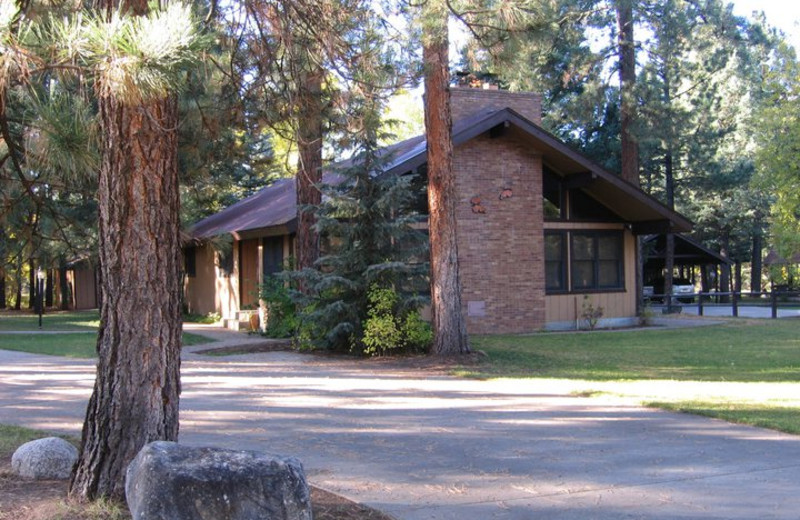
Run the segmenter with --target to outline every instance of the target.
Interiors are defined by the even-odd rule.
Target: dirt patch
[[[225,347],[212,348],[195,351],[194,354],[213,356],[222,356],[248,354],[260,353],[276,351],[284,351],[291,350],[291,341],[274,339],[265,341],[260,343],[255,343],[236,345]]]
[[[488,362],[488,357],[486,353],[482,351],[474,351],[468,354],[448,356],[419,355],[409,356],[392,356],[361,359],[363,363],[379,368],[385,368],[388,370],[408,370],[448,374],[459,367],[471,367],[480,365]]]
[[[310,363],[317,359],[320,364],[337,363],[344,364],[353,363],[379,370],[404,372],[408,371],[447,374],[460,367],[472,367],[488,362],[488,357],[484,351],[474,351],[465,355],[442,356],[422,355],[363,357],[340,353],[320,350],[293,350],[290,340],[269,340],[268,342],[207,349],[193,352],[197,354],[216,356],[223,356],[249,354],[277,351],[293,351],[308,356]]]
[[[66,496],[68,483],[64,481],[32,481],[20,478],[11,471],[10,454],[0,457],[0,520],[127,520],[131,518],[125,507],[111,505],[99,506],[85,506],[67,500]],[[315,520],[394,520],[390,516],[327,491],[312,487],[311,491],[312,509]]]

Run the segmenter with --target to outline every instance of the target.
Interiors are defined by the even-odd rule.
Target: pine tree
[[[431,291],[434,337],[433,353],[437,355],[463,354],[470,351],[461,302],[461,286],[458,269],[458,250],[455,181],[452,166],[452,124],[449,89],[448,30],[447,25],[448,9],[445,2],[440,0],[430,0],[423,4],[421,16],[423,27],[423,50],[425,99],[425,119],[427,151],[429,226],[431,253]]]
[[[327,249],[312,268],[286,275],[295,280],[301,280],[306,290],[295,295],[301,303],[302,313],[301,340],[313,342],[318,347],[363,352],[364,325],[368,317],[370,293],[377,289],[390,289],[398,298],[396,309],[404,315],[419,308],[428,299],[419,295],[424,291],[429,267],[427,260],[427,236],[414,226],[423,223],[417,210],[424,195],[423,184],[417,175],[400,176],[384,172],[384,168],[392,159],[391,149],[387,152],[378,146],[383,136],[380,131],[381,98],[370,87],[360,94],[351,92],[350,103],[358,117],[353,117],[359,127],[352,137],[353,155],[350,160],[330,168],[326,183],[320,185],[325,199],[314,210],[318,231]]]
[[[68,58],[79,61],[96,74],[94,84],[99,106],[101,153],[98,199],[100,213],[101,321],[97,344],[98,360],[96,381],[86,414],[78,462],[70,484],[71,496],[91,500],[104,496],[123,497],[126,466],[148,441],[177,439],[181,332],[178,157],[176,92],[185,77],[185,70],[195,64],[201,43],[190,9],[174,3],[162,11],[150,12],[146,2],[132,1],[119,4],[108,0],[96,12],[55,27],[77,38],[67,41],[84,43],[67,48],[76,53]]]

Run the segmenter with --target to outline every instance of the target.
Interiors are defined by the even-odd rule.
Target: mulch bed
[[[301,350],[296,352],[315,357],[321,361],[356,362],[378,369],[407,371],[411,370],[444,374],[460,367],[476,366],[486,362],[488,358],[483,351],[474,351],[466,355],[443,356],[421,355],[362,357],[339,353],[318,350],[308,351]],[[293,351],[289,340],[271,340],[264,343],[247,344],[196,351],[195,354],[222,356],[250,354],[279,351]]]
[[[33,481],[21,478],[11,471],[10,454],[0,457],[0,520],[111,520],[131,519],[129,514],[118,515],[98,513],[97,510],[89,511],[77,504],[66,499],[68,481]],[[312,509],[315,520],[394,520],[390,516],[337,495],[311,486]]]

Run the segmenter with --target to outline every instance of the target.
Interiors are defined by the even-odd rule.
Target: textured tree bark
[[[6,271],[4,265],[1,265],[0,266],[0,309],[7,309],[6,288]],[[1,227],[0,228],[0,244],[6,244],[5,230]],[[3,247],[3,250],[0,250],[0,259],[5,265],[6,258],[5,256],[6,252]]]
[[[28,309],[32,310],[36,309],[38,299],[37,290],[38,285],[37,284],[35,266],[33,258],[29,258],[28,261],[29,270],[28,275],[28,285],[29,283],[28,292],[29,294]]]
[[[431,264],[431,290],[434,337],[433,353],[437,355],[463,354],[470,351],[461,302],[461,287],[458,269],[458,259],[455,180],[452,170],[451,112],[449,99],[448,42],[445,24],[444,29],[445,39],[423,45],[423,57],[425,68],[425,119],[427,139],[428,177],[428,197],[430,216],[429,228]]]
[[[103,496],[122,497],[124,493],[124,476],[128,464],[146,443],[156,440],[177,440],[181,328],[180,286],[179,200],[177,166],[177,104],[174,98],[128,108],[112,99],[101,99],[100,107],[104,144],[98,196],[100,210],[101,324],[97,345],[98,359],[96,381],[84,423],[79,461],[70,486],[71,495],[90,500]]]
[[[125,473],[129,463],[146,443],[156,440],[178,440],[179,375],[181,339],[179,209],[177,146],[177,100],[173,97],[136,106],[126,105],[111,97],[104,97],[99,102],[103,148],[98,190],[101,305],[101,323],[97,345],[97,375],[84,422],[79,459],[70,484],[70,495],[88,501],[103,496],[123,498]],[[141,5],[129,5],[130,12],[141,13]]]
[[[67,268],[65,259],[62,256],[59,260],[59,277],[60,307],[61,310],[68,310],[70,306],[71,298],[67,276]]]
[[[720,265],[719,286],[719,292],[731,292],[731,276],[732,278],[731,267],[729,264]],[[724,258],[729,258],[730,244],[730,234],[728,230],[721,230],[720,237],[720,255]],[[730,297],[724,294],[720,299],[721,304],[730,302]]]
[[[19,253],[16,260],[15,265],[14,281],[16,286],[15,293],[15,300],[14,304],[13,309],[18,311],[21,310],[22,292],[22,276],[23,266],[21,256]]]
[[[665,275],[664,292],[666,296],[666,301],[669,313],[672,311],[672,306],[674,302],[672,298],[674,262],[674,252],[675,242],[673,233],[669,232],[666,235],[665,258]],[[670,209],[674,209],[674,172],[673,155],[669,144],[665,156],[665,177],[667,205]],[[668,88],[665,95],[669,96]]]
[[[53,271],[52,269],[47,269],[46,274],[45,291],[44,300],[44,304],[45,308],[53,306],[53,297],[54,293],[53,282],[54,282]]]
[[[321,192],[316,186],[322,179],[322,140],[323,130],[322,107],[322,82],[323,74],[320,69],[300,80],[300,97],[297,139],[299,155],[297,178],[296,177],[297,215],[296,246],[297,250],[297,268],[301,269],[313,266],[319,256],[319,239],[314,227],[316,220],[313,212],[306,209],[311,206],[318,206],[321,202]]]
[[[618,43],[619,47],[619,75],[621,87],[620,119],[621,127],[621,177],[637,186],[640,184],[639,173],[638,145],[633,130],[636,106],[634,89],[636,72],[633,13],[632,0],[617,0]]]
[[[756,216],[756,229],[753,235],[751,263],[751,291],[754,292],[760,293],[762,289],[762,279],[763,263],[762,259],[763,243],[763,236],[760,227],[761,215],[759,211]]]

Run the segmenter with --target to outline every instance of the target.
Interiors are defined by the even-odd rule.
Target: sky
[[[730,0],[734,5],[734,13],[738,15],[750,16],[753,11],[763,11],[769,24],[782,30],[796,49],[800,50],[800,3],[795,0]]]

